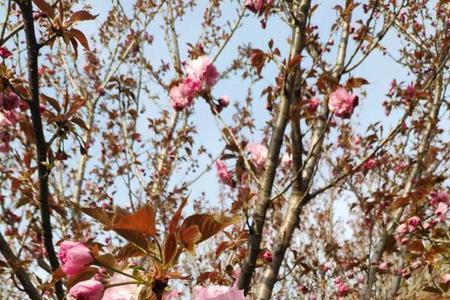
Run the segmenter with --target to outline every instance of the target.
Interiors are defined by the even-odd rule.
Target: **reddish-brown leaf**
[[[112,226],[112,221],[113,215],[110,213],[105,212],[103,209],[99,208],[79,207],[80,210],[84,213],[88,215],[107,227],[106,229],[110,229]]]
[[[173,233],[169,233],[165,241],[164,246],[163,255],[164,255],[163,259],[164,265],[168,266],[172,266],[171,265],[177,253],[177,244],[175,235]]]
[[[179,235],[179,240],[182,245],[190,252],[193,252],[195,249],[195,245],[202,237],[202,235],[197,225],[193,225],[188,227],[187,227],[180,230]]]
[[[71,15],[67,21],[68,24],[72,24],[79,21],[93,20],[99,15],[93,15],[88,12],[89,11],[84,10],[80,10],[80,11],[75,12]]]
[[[187,202],[187,198],[184,198],[178,209],[173,216],[169,224],[169,233],[175,233],[178,226],[179,220],[180,220],[182,211]]]
[[[79,30],[75,29],[71,29],[66,33],[78,40],[85,49],[89,51],[90,50],[88,41],[84,33]]]
[[[216,259],[220,256],[222,252],[226,250],[230,245],[230,243],[226,241],[222,242],[218,245],[218,246],[215,253]]]
[[[77,98],[72,104],[68,113],[67,112],[67,116],[70,116],[76,113],[79,109],[83,107],[87,101],[87,99],[79,98]]]
[[[346,84],[346,88],[350,89],[362,87],[360,86],[365,85],[369,84],[369,83],[366,79],[358,77],[351,77],[347,80]]]
[[[55,17],[54,16],[54,8],[44,0],[33,0],[33,2],[40,10],[44,12],[51,18]]]
[[[133,257],[140,257],[145,255],[146,253],[142,248],[137,246],[133,243],[130,243],[120,248],[119,249],[116,254],[116,258],[119,260],[126,260]]]
[[[52,275],[52,281],[54,282],[66,277],[66,274],[61,270],[63,269],[59,268],[55,270]]]
[[[44,94],[41,94],[41,97],[48,103],[59,113],[61,112],[61,108],[57,100]]]
[[[262,50],[258,49],[252,49],[250,53],[250,57],[252,66],[256,68],[258,74],[260,74],[265,64],[266,57],[267,55]]]
[[[153,208],[149,205],[144,206],[134,213],[129,214],[125,214],[119,213],[114,216],[112,230],[128,231],[132,231],[141,233],[149,235],[156,235],[155,218],[155,214]]]
[[[89,129],[86,124],[81,118],[75,117],[71,119],[71,123],[72,122],[76,124],[82,128],[83,129],[87,131],[89,131]]]
[[[188,228],[194,226],[198,226],[199,230],[201,234],[201,238],[197,242],[201,242],[209,238],[222,230],[229,225],[233,224],[238,219],[211,215],[207,214],[195,214],[185,219],[182,224],[181,228]]]

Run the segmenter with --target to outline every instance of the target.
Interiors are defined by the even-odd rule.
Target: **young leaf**
[[[87,50],[90,51],[89,44],[87,39],[83,32],[79,31],[81,30],[73,29],[69,29],[71,30],[67,31],[67,34],[79,41],[83,47]]]
[[[172,262],[176,255],[177,251],[177,244],[176,240],[175,235],[171,233],[167,237],[164,244],[163,257],[164,255],[163,259],[164,265],[169,266],[171,266]]]
[[[33,0],[33,2],[40,10],[44,12],[51,18],[55,17],[54,16],[54,8],[50,5],[44,0]]]
[[[193,225],[186,228],[182,228],[179,233],[179,240],[182,245],[190,252],[194,252],[195,248],[195,244],[202,238],[202,235],[197,225]]]
[[[187,202],[187,198],[184,198],[178,209],[173,216],[169,224],[169,233],[175,233],[178,226],[178,223],[181,217],[181,214],[183,209]]]
[[[79,21],[92,20],[93,20],[99,15],[93,15],[88,12],[89,11],[84,10],[80,10],[72,14],[68,20],[67,21],[68,24],[72,24]]]
[[[146,205],[134,213],[130,214],[116,214],[113,220],[113,230],[120,230],[133,231],[149,235],[156,235],[155,218],[155,214],[153,209],[150,205]]]
[[[41,94],[41,97],[47,102],[59,113],[61,112],[61,108],[57,100],[53,98],[43,94]]]
[[[215,216],[207,214],[196,214],[186,218],[183,222],[181,228],[188,228],[194,226],[198,226],[201,237],[198,241],[198,243],[203,241],[218,233],[226,227],[236,222],[237,218],[231,218]]]

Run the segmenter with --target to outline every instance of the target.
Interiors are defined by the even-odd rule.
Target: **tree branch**
[[[20,281],[25,292],[32,300],[40,300],[42,299],[39,292],[33,284],[30,279],[29,275],[24,268],[20,267],[20,262],[9,246],[3,235],[0,232],[0,250],[2,254],[5,258],[10,268]]]
[[[39,184],[39,197],[42,227],[42,232],[44,239],[44,243],[48,258],[53,271],[59,268],[59,263],[53,243],[53,236],[51,222],[51,213],[49,203],[49,192],[48,179],[50,171],[47,165],[47,146],[40,112],[39,97],[39,88],[38,59],[39,51],[35,33],[32,5],[32,1],[17,1],[21,11],[24,21],[25,34],[26,38],[28,59],[27,60],[29,76],[29,87],[31,98],[30,106],[31,116],[36,144]],[[64,299],[64,293],[61,280],[55,283],[56,293],[59,299]]]
[[[240,289],[244,289],[248,291],[255,268],[258,255],[260,251],[260,243],[265,222],[266,214],[271,202],[271,195],[275,177],[277,165],[284,134],[289,117],[290,104],[297,98],[299,90],[296,85],[300,72],[300,67],[296,66],[287,76],[281,97],[281,101],[279,105],[279,110],[276,119],[269,147],[269,151],[262,182],[253,216],[253,224],[249,231],[249,246],[247,258],[242,267],[242,271],[238,281],[238,285]],[[299,20],[298,25],[293,30],[293,41],[288,62],[300,54],[304,47],[304,42],[305,28],[308,17],[310,6],[310,0],[303,0],[299,6],[294,9],[298,12]],[[269,290],[269,298],[271,292]]]

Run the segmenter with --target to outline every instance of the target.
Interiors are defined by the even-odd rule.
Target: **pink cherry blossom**
[[[397,174],[401,173],[404,167],[404,164],[401,162],[400,162],[394,166],[394,172]]]
[[[198,286],[194,287],[193,292],[193,300],[245,300],[244,292],[235,288],[231,287],[216,285],[212,285],[207,287]]]
[[[251,158],[253,163],[257,169],[262,169],[264,166],[266,159],[267,159],[268,151],[267,147],[261,144],[253,143],[251,143],[247,145],[247,151],[249,151],[251,155]]]
[[[286,152],[282,157],[281,162],[281,164],[282,168],[287,169],[291,168],[293,162],[292,155]]]
[[[233,178],[232,180],[232,175],[228,170],[226,164],[221,160],[217,160],[215,166],[216,164],[216,168],[218,176],[221,182],[227,185],[232,186],[234,185]]]
[[[262,13],[262,12],[265,8],[270,6],[273,2],[273,0],[246,0],[245,4],[246,8],[253,12],[254,13]]]
[[[217,70],[210,59],[205,55],[204,55],[188,62],[186,66],[186,70],[189,78],[195,81],[198,81],[202,83],[202,89],[208,89],[216,84],[219,76],[219,74]]]
[[[0,93],[0,106],[1,106],[6,110],[13,110],[19,107],[20,103],[20,98],[14,93],[11,92],[7,94]]]
[[[3,111],[3,113],[0,109],[0,128],[3,127],[7,127],[14,126],[19,120],[19,115],[15,110]]]
[[[312,111],[316,111],[320,103],[320,99],[316,97],[311,98],[308,102],[308,108]]]
[[[407,220],[408,231],[411,232],[415,231],[417,227],[421,222],[421,219],[417,216],[413,216]]]
[[[370,170],[374,168],[375,168],[375,167],[377,163],[375,159],[371,158],[372,159],[368,159],[362,166],[363,170]]]
[[[378,268],[380,272],[387,272],[385,271],[389,270],[389,263],[385,262],[383,262],[379,264]]]
[[[438,204],[442,202],[444,203],[448,203],[449,202],[449,198],[448,194],[444,191],[434,191],[436,192],[431,192],[430,195],[431,196],[430,205],[434,207],[437,207]]]
[[[104,294],[101,300],[134,300],[138,299],[140,291],[143,285],[139,286],[136,284],[128,284],[126,285],[120,285],[111,287],[106,289]],[[114,274],[109,282],[110,285],[118,284],[131,281],[129,277],[118,273],[114,273]]]
[[[408,101],[412,99],[416,96],[416,91],[414,86],[412,85],[408,85],[404,92],[404,98],[407,102]]]
[[[420,259],[416,259],[418,260],[414,260],[411,264],[410,262],[410,265],[412,269],[416,269],[422,265],[422,261]]]
[[[331,262],[327,262],[323,264],[322,267],[322,272],[326,272],[332,269],[333,266]]]
[[[4,47],[0,47],[0,57],[5,58],[3,59],[9,58],[12,54],[8,49]]]
[[[70,295],[71,299],[78,300],[100,300],[102,296],[103,288],[103,287],[102,283],[96,280],[92,279],[90,280],[82,281],[78,283],[71,288],[69,292],[69,297]]]
[[[448,273],[442,276],[443,281],[445,284],[449,284],[450,282],[450,274]]]
[[[348,93],[347,90],[341,87],[332,93],[329,98],[329,109],[338,117],[346,119],[350,118],[353,113],[354,109],[358,104],[358,96],[354,95]]]
[[[343,297],[347,295],[349,291],[350,290],[348,285],[347,284],[342,282],[337,282],[335,286],[337,295],[340,297]]]
[[[399,234],[405,234],[409,232],[407,224],[403,223],[399,225],[396,229],[396,233]]]
[[[446,203],[440,202],[438,205],[437,209],[435,210],[435,214],[440,222],[442,222],[445,218],[446,214],[448,210],[448,205]]]
[[[199,91],[201,83],[197,80],[194,80],[188,77],[183,80],[182,82],[177,85],[172,87],[169,92],[170,102],[172,106],[175,110],[180,111],[192,104],[195,94]]]
[[[305,285],[301,284],[300,286],[299,284],[299,289],[301,293],[305,295],[306,294],[309,292],[307,287]]]
[[[93,261],[93,257],[88,247],[84,243],[76,242],[65,241],[60,244],[60,252],[57,254],[62,264],[61,268],[64,273],[69,277],[78,275]]]

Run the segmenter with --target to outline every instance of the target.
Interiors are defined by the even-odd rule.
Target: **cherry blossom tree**
[[[294,0],[164,1],[6,0],[1,2],[0,57],[0,271],[0,299],[168,300],[173,299],[218,300],[260,299],[448,299],[450,284],[448,219],[450,151],[448,87],[450,46],[450,1],[441,0],[353,0],[331,1]]]

